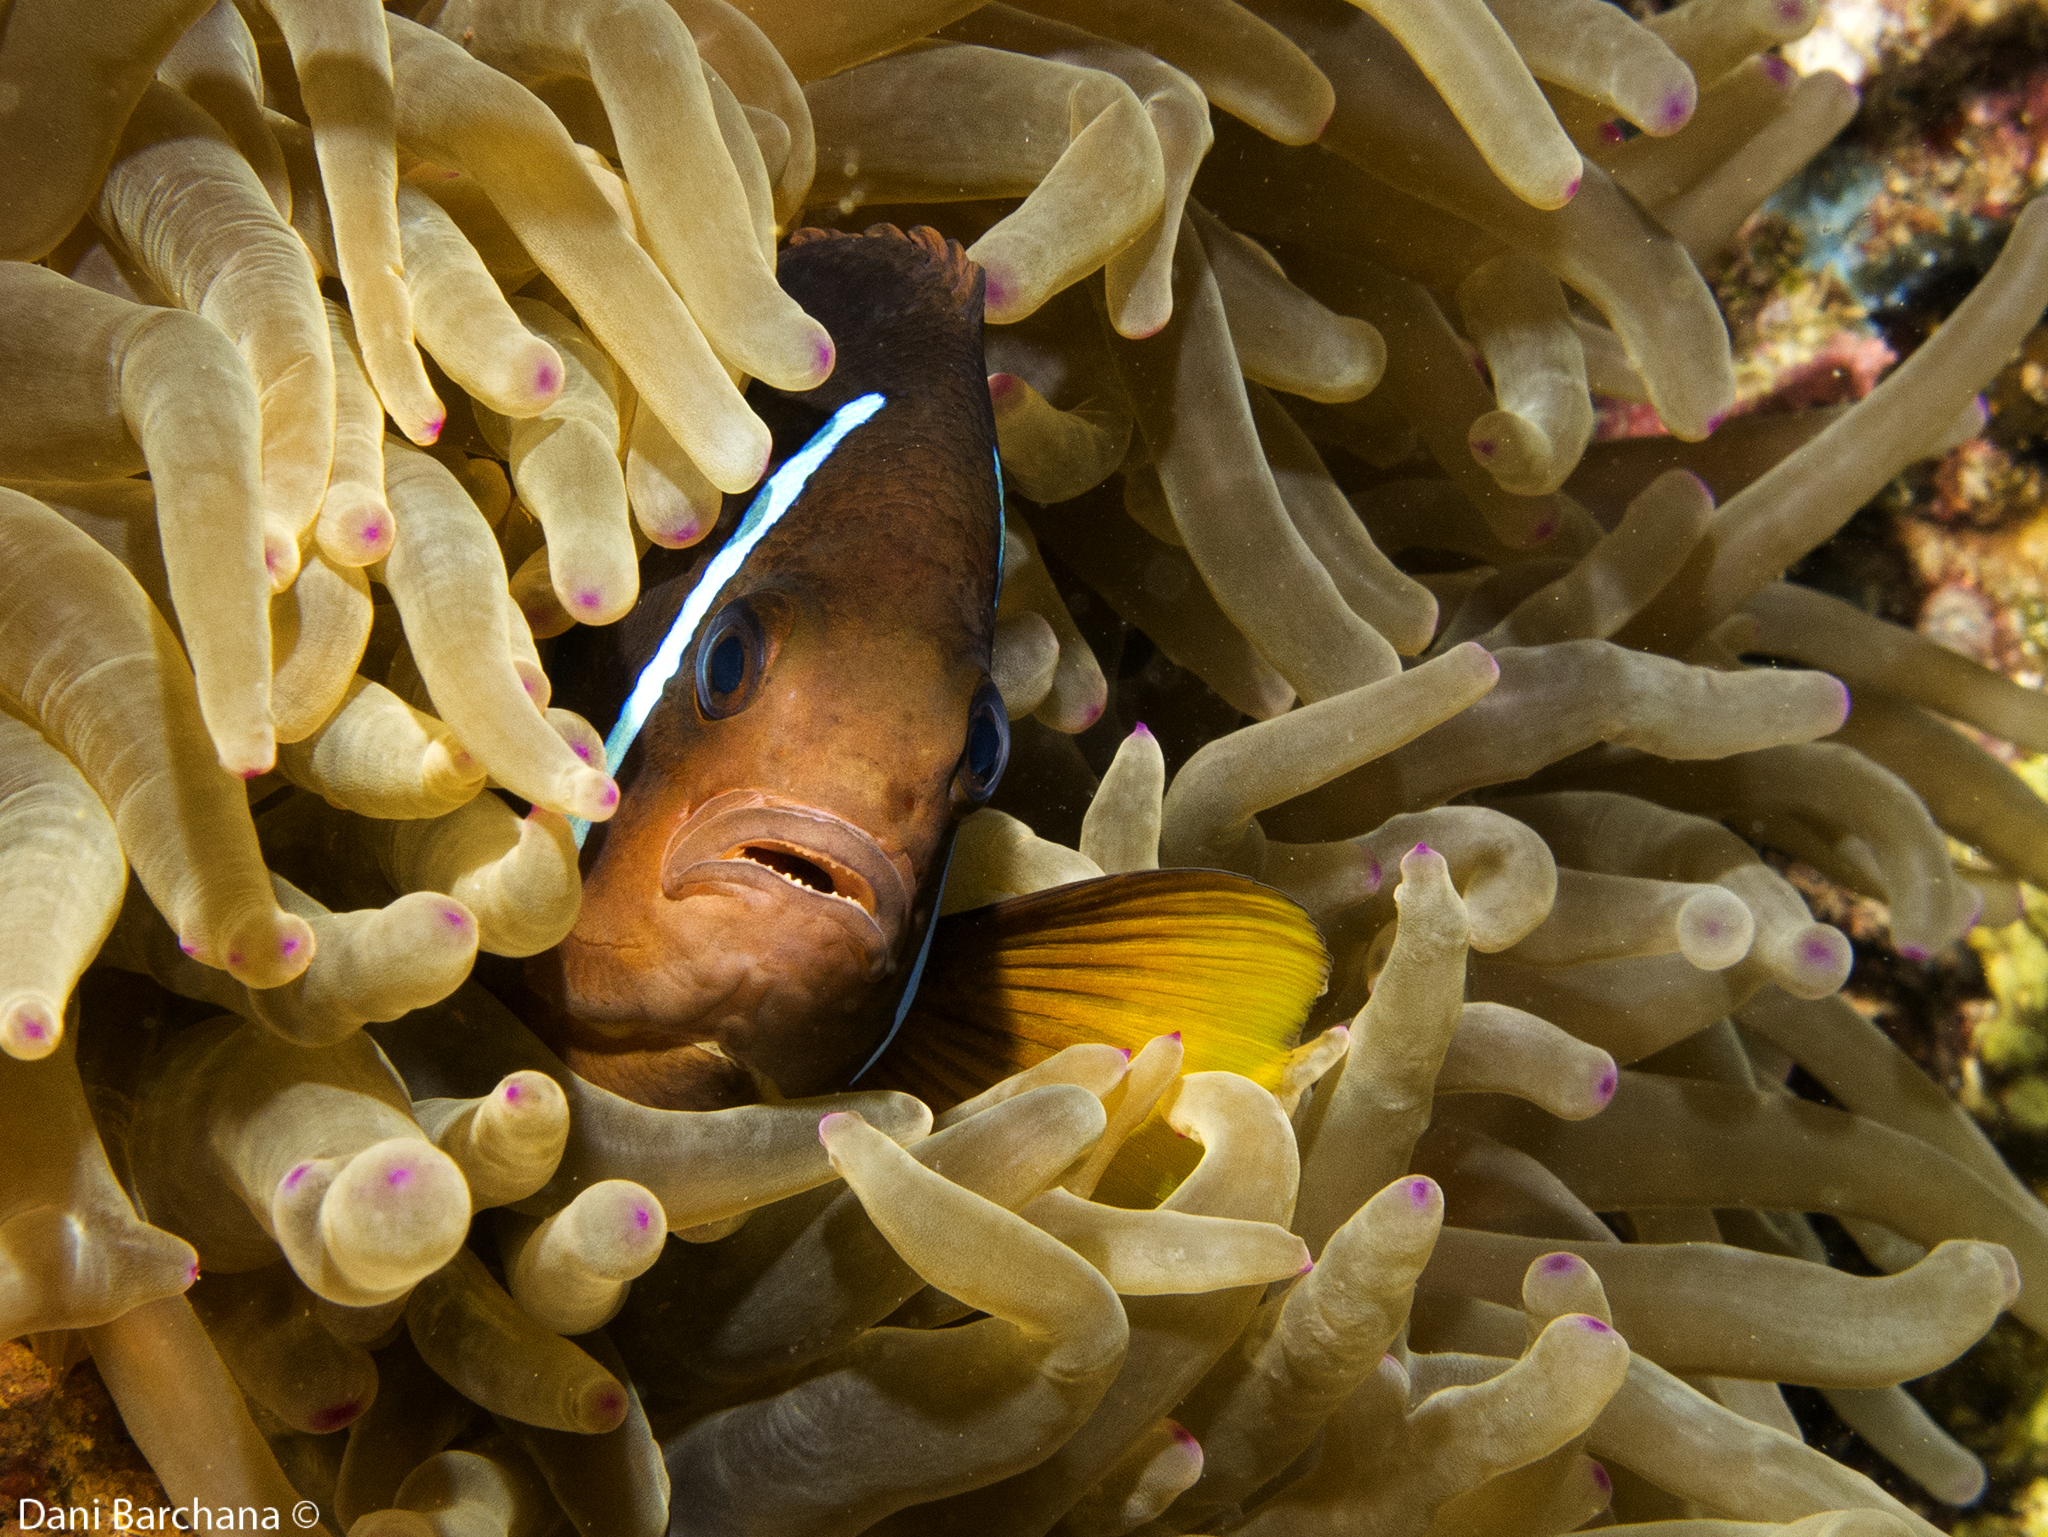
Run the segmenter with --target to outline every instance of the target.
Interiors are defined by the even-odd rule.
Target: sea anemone
[[[1802,1440],[1779,1385],[1809,1386],[1936,1500],[1973,1499],[1984,1470],[1898,1387],[1962,1353],[2003,1311],[2048,1330],[2048,1213],[1947,1096],[1838,994],[1851,954],[1761,848],[1886,904],[1899,953],[1931,955],[2048,871],[2048,805],[1953,723],[2048,748],[2039,693],[1782,576],[1906,467],[1972,435],[1988,382],[2048,302],[2048,211],[2027,207],[1983,280],[1931,338],[1850,408],[1738,419],[1727,329],[1699,266],[1848,119],[1855,92],[1772,51],[1812,26],[1817,0],[1691,0],[1642,22],[1599,0],[1134,0],[846,7],[716,0],[245,0],[15,1],[0,50],[0,347],[14,389],[0,443],[0,1336],[89,1351],[171,1505],[287,1511],[354,1533],[1348,1532],[1445,1537],[1689,1519],[1685,1532],[1928,1530],[1922,1515]],[[694,1113],[646,1108],[577,1078],[470,971],[560,942],[581,890],[572,826],[618,806],[592,725],[550,704],[546,640],[630,609],[645,548],[698,542],[765,469],[771,440],[742,388],[810,389],[831,372],[835,343],[774,281],[784,232],[887,220],[957,237],[986,276],[989,382],[1012,505],[994,667],[1018,735],[1012,783],[960,830],[951,909],[1156,866],[1213,866],[1278,887],[1318,920],[1333,958],[1329,989],[1272,1082],[1184,1069],[1183,1040],[1068,1047],[957,1106],[876,1089]],[[1125,1175],[1149,1117],[1196,1144],[1184,1176],[1139,1201]],[[1595,396],[1655,411],[1659,445],[1594,444]]]

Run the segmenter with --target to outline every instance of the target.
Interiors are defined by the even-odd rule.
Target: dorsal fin
[[[916,226],[907,231],[889,223],[876,223],[860,233],[806,226],[787,235],[785,251],[820,242],[868,239],[898,241],[922,255],[921,265],[931,268],[930,277],[964,309],[977,300],[983,273],[960,245],[929,226]]]

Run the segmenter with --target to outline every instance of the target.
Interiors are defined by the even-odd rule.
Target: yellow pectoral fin
[[[1135,1051],[1156,1036],[1180,1031],[1186,1049],[1184,1071],[1229,1070],[1276,1090],[1287,1056],[1328,976],[1329,958],[1314,924],[1300,907],[1270,888],[1224,872],[1176,869],[1121,874],[1069,884],[940,919],[920,989],[899,1035],[862,1083],[912,1092],[942,1111],[1070,1045],[1095,1041]]]

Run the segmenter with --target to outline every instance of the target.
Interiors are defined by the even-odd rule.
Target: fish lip
[[[860,826],[820,808],[758,790],[735,790],[711,797],[686,816],[671,836],[660,865],[663,895],[675,901],[691,887],[718,883],[739,884],[820,904],[887,954],[902,933],[910,905],[911,887],[899,862]],[[823,892],[740,852],[748,847],[789,855],[814,865],[832,880],[833,892]]]

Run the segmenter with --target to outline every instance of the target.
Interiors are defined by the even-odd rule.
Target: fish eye
[[[992,682],[985,680],[977,691],[970,709],[964,749],[956,777],[956,799],[970,808],[984,804],[994,792],[1007,764],[1010,742],[1007,714],[1002,697]]]
[[[733,600],[715,614],[705,626],[698,645],[695,668],[696,698],[699,714],[707,721],[725,719],[738,713],[750,703],[765,669],[767,658],[767,634],[750,601],[744,598]]]

